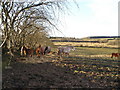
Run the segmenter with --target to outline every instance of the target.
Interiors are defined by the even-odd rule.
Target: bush
[[[101,39],[97,42],[102,43],[107,43],[108,41],[108,39]]]
[[[109,40],[107,44],[110,45],[119,45],[120,41],[120,40],[116,39],[117,40]]]

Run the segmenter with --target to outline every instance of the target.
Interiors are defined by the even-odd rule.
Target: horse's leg
[[[45,55],[47,51],[48,47],[45,47],[44,51],[43,49],[43,54]]]
[[[41,50],[41,54],[44,55],[45,55],[45,51],[43,50]]]
[[[59,56],[57,57],[61,59],[61,51],[59,50],[57,54]]]
[[[42,55],[45,55],[46,53],[46,48],[42,51]]]
[[[23,47],[21,47],[20,50],[20,54],[22,57],[23,53]]]
[[[33,56],[34,52],[34,50],[32,50],[31,53],[31,58]]]
[[[32,57],[32,52],[30,52],[30,57]]]
[[[61,51],[59,49],[58,54],[59,55],[61,55]]]
[[[69,54],[67,51],[65,54],[68,58]]]
[[[119,59],[120,55],[118,52],[117,54]]]
[[[29,50],[29,55],[31,58],[33,53],[32,50]]]
[[[21,52],[21,56],[23,56],[23,51],[21,50],[20,54]]]
[[[23,53],[24,51],[24,56],[27,56],[27,51],[24,50]]]
[[[32,54],[29,56],[32,57]]]
[[[116,57],[119,57],[119,54],[117,53]]]
[[[37,57],[40,57],[39,51],[37,54]]]
[[[36,49],[36,53],[37,57],[41,57],[40,56],[39,52],[40,54],[40,49],[38,49],[40,48]]]
[[[69,53],[65,53],[68,55],[69,55]]]
[[[113,53],[111,57],[112,59],[113,57]]]
[[[111,58],[116,57],[116,53],[112,53],[112,54]]]
[[[21,56],[24,56],[24,51],[22,51],[21,54]]]

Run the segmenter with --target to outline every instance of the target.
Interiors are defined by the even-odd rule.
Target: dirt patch
[[[36,58],[38,57],[26,58],[20,58],[16,59],[16,61],[12,64],[12,68],[3,70],[3,80],[2,84],[3,88],[107,88],[105,87],[109,88],[106,84],[106,86],[100,82],[95,82],[88,77],[85,76],[85,74],[77,74],[72,71],[69,67],[65,67],[57,66],[58,63],[61,63],[61,60],[57,57],[52,57],[46,56],[48,57]]]

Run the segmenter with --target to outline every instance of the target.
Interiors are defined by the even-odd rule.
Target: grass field
[[[35,57],[36,55],[32,58],[28,58],[28,60],[22,61],[15,66],[18,68],[18,69],[14,68],[12,69],[16,75],[17,76],[12,76],[13,80],[18,80],[15,78],[21,78],[26,80],[29,82],[30,78],[29,80],[26,76],[27,75],[29,74],[35,78],[30,80],[34,88],[34,83],[39,84],[38,87],[43,84],[43,86],[48,85],[49,86],[56,85],[56,87],[64,85],[62,86],[67,87],[74,87],[75,83],[79,85],[76,87],[82,87],[86,88],[90,87],[111,88],[118,88],[119,86],[118,81],[119,83],[120,76],[119,71],[120,73],[120,68],[119,66],[120,62],[120,58],[115,57],[111,58],[111,53],[115,53],[118,52],[118,49],[109,47],[105,48],[89,47],[77,46],[74,44],[76,43],[66,42],[54,42],[55,45],[58,45],[54,47],[56,48],[52,48],[52,51],[56,51],[57,53],[57,46],[71,45],[76,46],[75,48],[75,51],[71,51],[68,56],[63,55],[61,58],[57,55],[55,54],[51,55],[47,55],[41,58],[37,58]],[[37,82],[41,77],[42,75],[42,78],[45,78],[45,81],[43,80],[41,80]],[[46,66],[46,62],[50,62],[51,67],[47,67],[50,66],[47,64]],[[26,68],[26,71],[21,71],[20,73],[19,68],[22,70],[25,68]],[[82,82],[80,82],[80,81],[76,79],[78,78],[84,81]],[[5,82],[5,86],[10,85],[6,82]],[[12,87],[14,82],[10,81]],[[21,67],[24,63],[25,65],[25,67]],[[54,66],[56,67],[53,69],[50,68]],[[19,84],[15,86],[21,85],[21,83],[17,83]],[[72,79],[75,75],[76,78]],[[66,70],[64,71],[60,71],[64,69]],[[51,82],[51,78],[55,80],[53,80]],[[42,73],[39,71],[43,70]],[[6,81],[6,77],[5,78],[4,82],[5,81]],[[59,82],[60,80],[64,80],[60,82]],[[9,72],[11,72],[10,70],[8,73],[9,76]],[[64,86],[67,85],[68,83],[68,86]],[[42,64],[40,63],[41,61],[42,63]],[[30,70],[34,69],[33,70],[33,71]],[[25,72],[25,75],[23,73]],[[64,75],[68,74],[67,75],[67,76]],[[37,74],[36,76],[34,75]],[[44,65],[45,63],[45,67]],[[85,87],[84,85],[85,83]]]
[[[115,58],[117,57],[111,58],[111,54],[114,53],[118,53],[119,49],[118,50],[119,42],[118,44],[119,39],[107,38],[94,39],[84,38],[85,39],[81,39],[81,41],[99,41],[98,43],[84,42],[54,42],[53,41],[54,45],[61,46],[65,46],[70,45],[75,46],[76,51],[71,51],[69,57],[64,56],[62,59],[61,63],[57,63],[56,65],[64,67],[69,67],[73,72],[81,75],[82,73],[84,78],[87,78],[93,82],[97,82],[95,83],[102,81],[100,82],[105,84],[103,85],[112,86],[110,87],[117,85],[118,83],[118,78],[120,78],[120,74],[117,72],[120,72],[120,68],[119,66],[120,62],[120,58]]]
[[[81,74],[85,74],[82,76],[89,79],[93,82],[97,82],[100,81],[106,85],[107,85],[112,86],[110,87],[114,86],[118,84],[118,78],[120,78],[120,74],[117,72],[120,72],[120,66],[119,68],[120,59],[116,58],[117,57],[111,58],[111,53],[116,52],[118,52],[118,49],[106,48],[97,48],[81,47],[76,47],[75,46],[76,50],[71,52],[69,57],[64,56],[63,59],[64,60],[60,62],[62,63],[56,63],[56,65],[64,67],[68,67],[72,70],[73,70],[74,73]]]

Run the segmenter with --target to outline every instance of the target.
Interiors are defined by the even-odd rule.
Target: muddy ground
[[[74,73],[74,70],[66,66],[66,67],[59,66],[57,65],[64,61],[63,57],[61,60],[59,57],[52,57],[46,56],[38,58],[34,56],[34,57],[30,58],[32,57],[27,58],[23,57],[19,57],[14,60],[13,61],[11,64],[11,68],[7,68],[3,70],[2,75],[3,73],[2,79],[3,77],[3,81],[2,83],[3,89],[6,88],[117,88],[116,85],[111,85],[108,80],[108,83],[107,80],[100,80],[94,81],[94,79],[85,76],[85,74],[79,73],[80,74]]]

